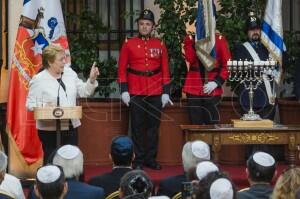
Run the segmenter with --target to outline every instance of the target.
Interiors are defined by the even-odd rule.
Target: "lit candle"
[[[254,62],[254,66],[258,66],[260,63],[260,61],[255,60]]]
[[[276,65],[276,61],[272,60],[271,59],[270,64],[271,66],[275,66]]]
[[[264,66],[265,65],[265,61],[259,61],[259,66]]]
[[[227,66],[232,66],[232,60],[229,59],[227,62]]]
[[[238,61],[238,66],[243,66],[243,61],[241,60]]]
[[[264,64],[265,66],[269,66],[270,65],[270,61],[266,60],[268,61],[264,61],[265,63]]]
[[[231,63],[233,63],[233,66],[237,66],[237,61],[235,60]]]

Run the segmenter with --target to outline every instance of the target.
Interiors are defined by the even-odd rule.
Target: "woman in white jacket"
[[[89,79],[85,82],[78,78],[77,74],[68,66],[66,66],[66,57],[64,49],[56,45],[48,45],[43,51],[42,58],[42,62],[44,70],[35,75],[30,82],[29,87],[29,92],[27,97],[26,106],[29,111],[33,111],[34,107],[49,106],[55,106],[59,104],[62,107],[67,107],[76,106],[76,97],[86,97],[91,96],[98,85],[96,79],[99,74],[98,68],[94,64],[91,68]],[[36,123],[38,131],[39,137],[42,143],[44,152],[44,161],[48,159],[49,155],[56,149],[56,125],[55,120],[37,120]],[[77,145],[77,132],[76,128],[80,125],[80,121],[75,119],[73,120],[61,120],[62,140],[62,144],[68,144]]]

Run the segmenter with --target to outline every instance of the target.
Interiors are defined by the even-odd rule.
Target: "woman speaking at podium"
[[[56,106],[67,107],[71,107],[76,106],[76,97],[87,97],[93,94],[95,89],[99,85],[96,79],[99,74],[98,68],[93,64],[90,71],[89,79],[85,82],[79,79],[75,71],[72,70],[71,67],[66,65],[66,60],[67,58],[64,49],[57,45],[50,45],[45,47],[42,53],[42,63],[44,70],[34,75],[29,84],[29,92],[27,97],[26,106],[29,111],[33,111],[34,107]],[[44,153],[44,162],[48,160],[49,155],[56,149],[56,120],[37,120],[36,125],[38,130],[38,134],[41,141]],[[78,137],[76,128],[82,123],[77,119],[73,119],[69,120],[61,120],[61,145],[68,144],[77,145],[77,137]]]

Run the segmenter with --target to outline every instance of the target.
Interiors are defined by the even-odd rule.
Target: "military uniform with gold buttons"
[[[169,86],[170,80],[168,62],[168,56],[166,47],[161,40],[153,37],[139,34],[138,36],[125,41],[120,52],[118,74],[118,80],[120,84],[122,95],[128,92],[130,95],[130,103],[126,102],[130,110],[131,127],[132,139],[134,143],[135,155],[134,165],[137,165],[139,169],[144,165],[154,169],[160,169],[160,165],[156,161],[158,142],[158,132],[160,124],[161,112],[163,103],[161,97],[165,95],[169,98]],[[154,15],[150,10],[146,9],[141,14],[137,21],[141,19],[152,21],[154,26]]]

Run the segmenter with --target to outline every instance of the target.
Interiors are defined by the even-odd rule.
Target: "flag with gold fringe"
[[[198,10],[196,20],[196,44],[195,42],[196,53],[199,59],[205,68],[209,71],[215,68],[216,56],[215,43],[216,21],[215,17],[216,15],[216,11],[214,3],[214,0],[198,0]]]
[[[283,52],[286,51],[286,47],[283,40],[283,36],[282,15],[282,0],[268,0],[266,7],[264,18],[262,24],[261,37],[261,41],[268,50],[271,55],[272,59],[276,60],[279,64],[280,68],[279,69],[279,73],[275,78],[276,82],[279,83],[281,78],[282,66],[282,60]]]

